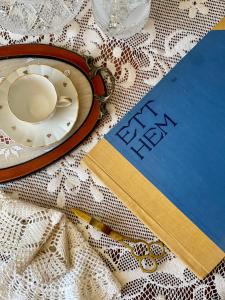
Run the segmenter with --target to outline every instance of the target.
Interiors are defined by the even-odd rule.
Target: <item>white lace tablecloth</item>
[[[157,238],[125,208],[116,197],[80,164],[80,160],[125,113],[178,62],[214,24],[218,22],[225,14],[225,0],[152,0],[151,14],[148,23],[142,32],[125,41],[109,38],[95,25],[91,9],[90,1],[85,0],[80,13],[72,23],[56,34],[37,37],[19,36],[4,31],[0,31],[0,45],[31,42],[48,43],[94,56],[97,64],[104,64],[113,72],[117,80],[116,91],[107,107],[109,113],[84,143],[69,155],[47,168],[37,173],[16,181],[0,185],[0,190],[17,192],[20,199],[44,206],[63,208],[68,214],[71,207],[77,207],[99,218],[114,229],[127,236],[143,238],[150,240]],[[221,263],[205,280],[199,281],[168,249],[166,256],[160,261],[158,271],[152,274],[145,274],[141,272],[137,263],[126,249],[92,228],[83,224],[82,228],[91,245],[96,249],[114,274],[122,284],[122,299],[192,300],[225,300],[225,262]],[[0,155],[7,161],[13,156],[20,156],[24,148],[15,144],[0,131]]]

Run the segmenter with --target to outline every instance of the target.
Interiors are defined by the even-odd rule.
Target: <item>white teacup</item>
[[[68,96],[62,96],[58,99],[55,87],[46,77],[36,74],[29,74],[20,77],[14,81],[11,85],[9,89],[8,97],[8,101],[9,107],[12,113],[19,119],[26,122],[33,123],[39,123],[53,116],[53,115],[58,107],[67,107],[71,105],[72,101]]]

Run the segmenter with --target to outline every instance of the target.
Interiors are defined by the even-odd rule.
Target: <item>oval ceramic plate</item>
[[[106,92],[105,83],[101,74],[101,70],[95,68],[86,58],[67,50],[47,45],[37,44],[28,44],[24,45],[16,45],[0,47],[0,59],[2,63],[7,59],[7,67],[8,73],[16,65],[18,60],[30,60],[35,59],[36,63],[40,60],[43,65],[50,61],[51,65],[63,71],[70,66],[71,74],[70,78],[72,79],[72,75],[76,78],[75,74],[82,74],[76,86],[79,96],[85,82],[90,86],[91,98],[88,103],[80,101],[80,107],[83,107],[86,111],[84,115],[80,115],[80,111],[78,114],[78,119],[72,131],[61,141],[49,149],[42,148],[44,149],[33,155],[33,148],[26,148],[32,150],[31,154],[28,155],[28,158],[23,157],[18,164],[17,158],[13,165],[5,166],[6,167],[0,165],[0,183],[12,180],[35,172],[59,159],[76,147],[90,134],[102,114],[101,111],[101,103],[99,99],[103,100],[109,98]],[[87,91],[89,95],[89,87]],[[83,75],[84,80],[81,80]],[[86,96],[82,99],[85,100]],[[82,114],[83,109],[81,109]]]
[[[60,71],[52,67],[45,65],[31,65],[17,69],[8,75],[4,81],[0,85],[0,128],[12,139],[19,144],[31,147],[43,147],[51,145],[61,140],[73,127],[77,119],[79,105],[77,92],[73,84],[69,78]],[[37,74],[46,77],[55,87],[58,97],[65,96],[72,99],[72,103],[69,107],[61,108],[57,108],[53,116],[47,120],[37,124],[33,124],[22,121],[15,117],[10,110],[8,103],[8,92],[10,87],[13,82],[22,76],[27,75],[28,74]]]

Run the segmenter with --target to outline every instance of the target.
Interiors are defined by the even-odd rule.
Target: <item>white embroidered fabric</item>
[[[225,14],[225,0],[152,0],[150,19],[144,29],[138,34],[124,41],[107,37],[96,25],[93,18],[90,0],[85,0],[79,13],[72,23],[64,27],[62,31],[55,34],[32,37],[15,35],[3,30],[0,34],[0,44],[6,44],[35,42],[40,43],[48,43],[94,56],[96,64],[107,66],[113,73],[117,79],[116,91],[107,107],[109,112],[95,129],[91,136],[69,155],[40,172],[10,183],[0,185],[1,190],[17,192],[20,199],[45,206],[63,208],[70,218],[69,208],[77,207],[99,218],[115,230],[127,236],[152,240],[157,239],[136,217],[132,215],[110,191],[92,174],[80,164],[81,159],[140,98],[164,76]],[[157,272],[149,275],[141,272],[136,261],[125,248],[114,242],[105,235],[95,231],[92,227],[81,223],[80,228],[92,246],[100,253],[103,260],[123,285],[121,299],[129,300],[133,299],[180,300],[225,300],[225,265],[224,261],[211,273],[204,280],[200,280],[186,268],[184,264],[168,250],[166,256],[158,262],[159,266]],[[23,152],[23,147],[17,145],[1,132],[0,137],[0,160],[8,160],[14,156],[21,156]]]
[[[72,299],[109,300],[115,299],[120,293],[120,286],[117,280],[113,276],[102,260],[84,238],[82,234],[72,222],[68,220],[64,214],[58,211],[51,209],[43,208],[9,198],[0,192],[0,299],[5,300],[32,300],[30,299],[68,300]]]

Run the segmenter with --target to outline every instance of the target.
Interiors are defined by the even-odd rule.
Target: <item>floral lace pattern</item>
[[[184,0],[186,1],[181,1],[179,7],[180,9],[189,10],[189,17],[191,18],[195,18],[197,14],[197,12],[204,14],[208,14],[209,8],[205,5],[206,1],[207,0]]]
[[[19,199],[45,206],[58,207],[63,208],[74,222],[78,222],[70,213],[70,207],[77,207],[99,218],[114,229],[128,236],[150,240],[157,238],[139,222],[103,184],[80,163],[81,159],[124,114],[179,61],[225,14],[225,2],[213,0],[152,0],[150,19],[144,29],[138,34],[124,41],[110,38],[103,33],[95,24],[92,14],[90,1],[85,0],[81,10],[79,14],[72,23],[64,27],[62,31],[55,34],[32,37],[15,35],[5,31],[0,31],[0,43],[4,45],[10,43],[25,43],[32,42],[52,44],[94,56],[95,64],[107,66],[115,75],[117,82],[115,93],[107,107],[109,112],[95,129],[91,136],[87,139],[74,151],[63,159],[49,167],[33,175],[0,186],[4,191],[15,191],[19,193]],[[93,247],[97,250],[106,264],[122,284],[122,294],[121,299],[129,299],[186,300],[225,299],[225,262],[221,263],[214,271],[203,280],[198,280],[168,249],[165,257],[159,261],[158,271],[149,275],[141,272],[136,261],[131,256],[129,252],[120,245],[85,224],[80,223],[80,229]],[[0,149],[15,145],[0,135]]]
[[[59,300],[79,299],[114,300],[120,293],[120,287],[119,285],[101,259],[84,238],[76,226],[69,221],[63,214],[55,210],[39,207],[21,202],[15,199],[12,199],[0,192],[0,208],[1,212],[0,223],[0,299],[8,300],[17,299],[31,300],[34,299],[61,299]]]

